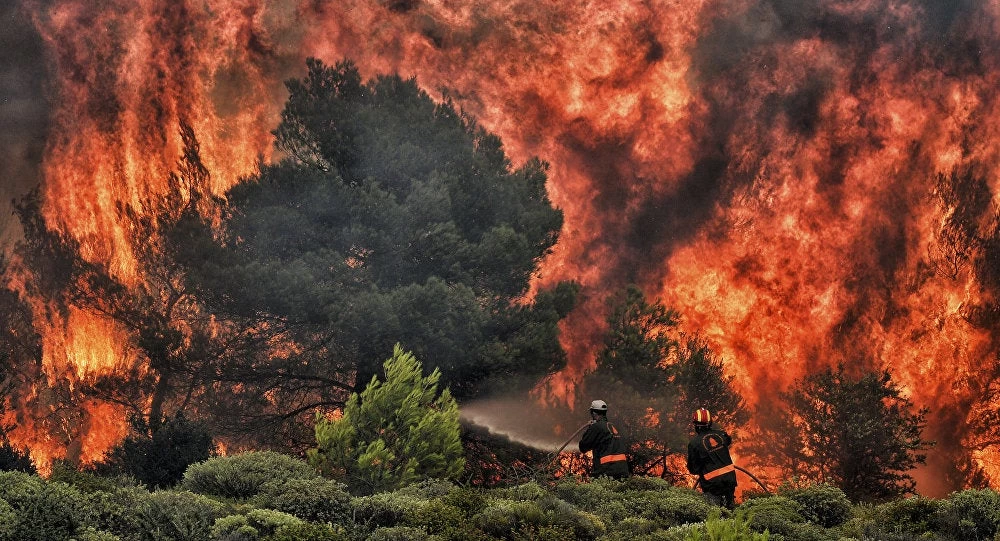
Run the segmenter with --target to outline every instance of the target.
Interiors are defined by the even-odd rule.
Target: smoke
[[[0,132],[0,251],[19,238],[19,226],[12,214],[11,201],[22,197],[41,182],[40,167],[48,129],[48,104],[45,98],[46,62],[42,41],[20,4],[8,2],[0,6],[0,17],[4,30],[0,35],[0,118],[5,119],[3,128]]]

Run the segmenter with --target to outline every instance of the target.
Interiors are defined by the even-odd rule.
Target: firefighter
[[[593,466],[592,477],[606,476],[618,479],[623,479],[629,476],[630,472],[625,451],[625,445],[618,431],[607,419],[608,404],[601,400],[594,400],[590,407],[591,424],[584,433],[579,443],[580,452],[592,451],[593,457]]]
[[[735,506],[735,492],[737,481],[734,464],[729,451],[731,437],[722,429],[713,427],[711,414],[707,409],[701,408],[694,412],[693,421],[696,433],[689,442],[688,447],[687,467],[689,472],[699,476],[699,483],[705,495],[716,504],[732,510]]]

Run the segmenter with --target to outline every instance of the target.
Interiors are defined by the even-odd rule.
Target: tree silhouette
[[[841,365],[834,369],[828,369],[798,380],[789,392],[780,394],[784,407],[781,411],[759,412],[762,429],[752,440],[751,450],[759,456],[769,456],[789,475],[797,475],[816,482],[825,482],[839,487],[854,501],[879,501],[914,492],[915,482],[909,473],[916,465],[924,463],[926,456],[920,452],[934,444],[921,438],[928,409],[916,409],[892,380],[889,371],[865,372],[853,377]]]

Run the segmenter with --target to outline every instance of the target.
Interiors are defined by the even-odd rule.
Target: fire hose
[[[772,494],[772,492],[753,474],[749,471],[741,467],[734,464],[734,468],[746,474],[753,480],[768,494]],[[697,489],[701,483],[702,479],[699,477],[692,488]]]
[[[575,439],[577,435],[593,424],[593,420],[584,424],[571,435],[559,448],[553,455],[552,459],[551,459],[546,468],[550,468],[554,464],[565,447]]]

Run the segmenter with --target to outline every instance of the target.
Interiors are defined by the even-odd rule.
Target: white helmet
[[[590,406],[590,410],[598,412],[605,413],[608,411],[608,407],[607,403],[601,400],[593,400]]]

